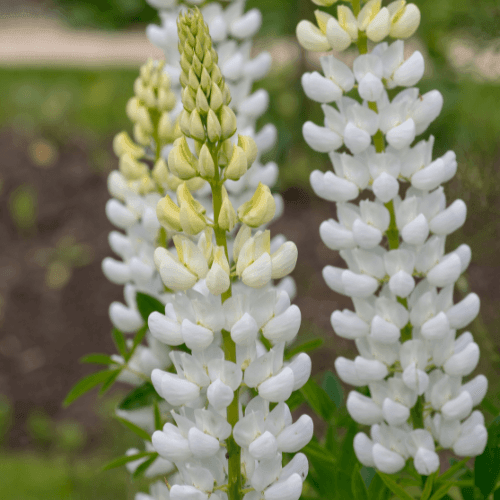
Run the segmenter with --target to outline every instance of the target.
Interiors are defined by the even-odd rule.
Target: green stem
[[[423,397],[419,396],[415,405],[411,410],[411,418],[413,425],[414,429],[418,428],[422,429],[424,428],[423,409]]]
[[[390,250],[397,249],[399,248],[399,233],[396,222],[395,211],[394,207],[393,200],[392,200],[385,204],[385,206],[388,210],[390,214],[390,222],[389,227],[386,232]]]
[[[232,434],[226,441],[227,445],[228,467],[228,500],[241,500],[242,497],[241,492],[242,481],[241,470],[241,449],[235,441]],[[218,223],[222,202],[222,184],[220,176],[219,169],[217,166],[215,177],[211,184],[213,201],[214,221],[214,231],[217,245],[222,246],[229,261],[227,246],[226,231],[220,227]],[[230,332],[222,329],[224,355],[227,361],[236,363],[236,346],[231,337]],[[227,409],[227,420],[233,429],[239,419],[239,395],[237,390],[234,394],[233,400]],[[222,294],[221,299],[223,304],[232,294],[231,285],[228,290]],[[215,163],[217,159],[217,151],[215,146],[208,144]]]
[[[360,11],[360,0],[352,0],[352,5],[354,16],[357,17]]]
[[[365,32],[358,30],[358,39],[357,43],[358,49],[360,54],[366,54],[368,50],[367,41],[367,37]]]

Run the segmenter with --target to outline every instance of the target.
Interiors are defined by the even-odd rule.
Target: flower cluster
[[[156,311],[149,316],[148,325],[153,337],[168,346],[179,348],[169,353],[176,372],[153,369],[151,380],[157,392],[173,408],[166,424],[152,435],[152,445],[163,459],[175,465],[178,472],[169,479],[170,500],[220,498],[255,500],[268,499],[298,500],[307,471],[307,459],[298,453],[286,466],[282,467],[282,453],[296,453],[312,438],[312,420],[305,414],[294,423],[285,401],[309,379],[311,359],[303,352],[289,362],[284,361],[284,346],[296,337],[301,323],[300,309],[290,303],[288,292],[273,287],[271,279],[285,277],[295,266],[298,251],[292,242],[271,243],[270,232],[261,227],[274,217],[275,201],[267,186],[260,183],[251,198],[235,210],[225,187],[229,179],[238,182],[257,157],[257,147],[252,137],[241,135],[236,138],[236,117],[230,107],[231,93],[218,65],[218,57],[200,11],[196,9],[180,16],[178,23],[183,110],[178,118],[182,136],[176,140],[168,156],[168,167],[183,181],[177,188],[175,200],[168,194],[159,201],[157,207],[158,220],[165,229],[177,232],[172,251],[160,246],[155,250],[154,259],[163,283],[174,292],[166,301],[165,314]],[[213,204],[210,210],[193,197],[186,182],[196,177],[205,179],[211,188]],[[230,252],[226,236],[237,224],[241,224]]]
[[[479,350],[469,331],[460,333],[479,313],[479,298],[472,292],[457,304],[453,303],[453,285],[466,269],[471,259],[470,247],[464,244],[445,254],[445,237],[462,226],[466,217],[466,204],[460,199],[447,206],[442,184],[454,177],[457,167],[455,154],[451,151],[436,159],[432,159],[433,137],[415,143],[415,137],[424,132],[441,111],[443,99],[437,90],[421,95],[415,86],[424,73],[424,59],[418,51],[404,61],[403,41],[398,40],[390,44],[380,43],[368,54],[365,45],[359,44],[361,54],[355,59],[352,70],[332,55],[320,57],[323,74],[317,72],[305,74],[302,81],[305,92],[312,99],[321,103],[325,115],[324,126],[306,122],[303,129],[305,140],[316,151],[328,153],[333,165],[333,172],[312,172],[310,180],[315,194],[336,204],[338,220],[330,219],[320,225],[320,236],[327,247],[340,253],[348,268],[324,267],[323,276],[328,286],[335,292],[352,297],[354,310],[335,311],[330,319],[337,336],[355,340],[359,354],[353,361],[339,356],[334,364],[342,381],[358,387],[368,386],[368,392],[351,391],[346,408],[357,423],[371,426],[370,437],[360,432],[354,439],[355,454],[363,464],[391,474],[401,470],[410,456],[418,473],[428,475],[440,468],[435,444],[462,456],[480,455],[486,445],[487,435],[482,414],[472,409],[482,401],[487,389],[487,379],[480,374],[465,384],[461,379],[472,373],[478,363]],[[389,30],[379,1],[370,0],[357,15],[357,31],[365,29],[369,39],[380,41],[367,19],[385,26],[381,33],[401,37],[400,23],[405,24],[404,37],[416,30],[417,9],[398,1],[387,7],[392,24]],[[327,26],[326,35],[316,33],[316,40],[327,37],[329,47],[345,48],[337,24],[347,30],[356,19],[339,8],[339,20],[323,20],[319,26]],[[315,45],[302,23],[298,30],[299,40],[308,48],[327,50],[326,44]],[[389,100],[387,89],[407,87]],[[344,95],[355,87],[360,100]],[[395,5],[403,10],[394,17]]]

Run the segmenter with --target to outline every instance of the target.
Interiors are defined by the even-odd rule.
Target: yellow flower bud
[[[215,176],[215,165],[211,154],[206,144],[202,145],[199,155],[198,164],[198,170],[202,178],[211,179]]]
[[[175,107],[176,103],[176,97],[174,93],[170,90],[165,89],[161,87],[158,91],[158,105],[161,110],[166,111],[171,111]]]
[[[221,138],[223,141],[233,136],[237,128],[237,124],[236,117],[233,111],[227,106],[223,105],[221,109],[219,117],[220,119],[221,131],[222,129]]]
[[[222,93],[218,85],[213,82],[212,82],[210,98],[210,108],[215,111],[219,110],[223,103],[223,98]]]
[[[247,202],[242,204],[238,209],[238,217],[243,223],[251,227],[258,227],[269,222],[274,216],[276,207],[274,199],[268,187],[260,182],[252,198]]]
[[[206,137],[205,134],[205,130],[202,123],[201,118],[197,109],[194,109],[191,113],[189,123],[189,129],[191,137],[200,141],[204,141]]]
[[[369,39],[376,43],[381,41],[389,34],[390,30],[390,15],[388,9],[384,7],[378,13],[369,24],[366,29],[366,34]]]
[[[115,136],[113,142],[113,149],[118,158],[124,154],[128,154],[133,158],[138,159],[144,156],[145,152],[143,148],[135,144],[126,132],[124,131]]]
[[[177,200],[180,205],[180,211],[179,218],[183,231],[188,234],[195,235],[202,231],[207,225],[204,217],[201,212],[203,208],[200,203],[195,201],[188,189],[186,183],[182,183],[177,190]]]
[[[212,109],[209,109],[207,117],[207,132],[210,142],[214,143],[220,140],[222,132],[221,124],[217,116]]]
[[[142,128],[146,133],[152,133],[154,129],[149,112],[148,111],[145,107],[141,106],[139,106],[137,110],[137,122]]]
[[[154,182],[150,176],[148,171],[148,173],[138,180],[132,182],[137,185],[136,186],[137,192],[140,194],[145,195],[152,192],[156,190],[156,186]]]
[[[359,13],[357,17],[358,25],[360,31],[365,31],[368,25],[375,17],[381,9],[381,0],[371,0],[365,4]]]
[[[313,3],[320,6],[327,7],[328,7],[334,4],[337,0],[312,0]]]
[[[387,8],[389,11],[391,19],[390,36],[394,38],[406,39],[413,35],[417,29],[420,23],[420,12],[418,8],[415,4],[410,4],[406,5],[406,0],[397,0],[389,4]]]
[[[212,58],[211,53],[209,50],[206,50],[204,54],[203,61],[203,65],[205,69],[209,72],[210,72],[212,68],[214,63]]]
[[[296,30],[296,35],[300,45],[307,50],[312,51],[322,52],[330,50],[331,46],[326,37],[319,28],[309,21],[303,20],[298,23]]]
[[[217,246],[214,253],[214,259],[211,268],[206,277],[206,286],[213,295],[220,295],[229,289],[230,285],[230,270],[223,246]]]
[[[200,279],[204,279],[208,272],[208,265],[202,251],[196,244],[186,237],[182,235],[173,235],[173,241],[176,248],[179,261],[190,271]]]
[[[156,210],[157,218],[161,225],[167,229],[177,231],[182,231],[182,227],[180,223],[180,209],[172,200],[168,194],[164,198],[160,199],[157,205]]]
[[[195,54],[193,57],[192,66],[197,77],[201,77],[202,67],[200,60],[196,54],[195,52]]]
[[[224,186],[222,186],[222,204],[219,215],[218,222],[219,227],[220,227],[226,231],[231,231],[234,227],[237,221],[236,213],[229,198],[226,190]]]
[[[197,90],[200,84],[200,83],[195,73],[193,68],[191,67],[188,74],[188,85],[195,91]]]
[[[201,113],[206,114],[207,114],[210,108],[209,107],[208,101],[204,93],[201,88],[202,87],[199,87],[196,94],[196,107]]]
[[[181,130],[184,135],[188,135],[189,137],[190,131],[189,127],[190,119],[190,113],[184,109],[183,109],[180,115],[179,121],[179,125]]]
[[[233,246],[233,258],[234,262],[238,262],[240,252],[245,243],[251,238],[251,228],[243,224],[239,230],[236,236]]]
[[[174,125],[172,121],[168,112],[164,112],[161,116],[158,125],[158,134],[160,139],[164,142],[170,142],[169,139],[171,139],[173,135],[174,131]]]
[[[352,41],[356,41],[358,38],[358,22],[356,18],[350,8],[346,6],[339,5],[337,8],[337,12],[338,22],[341,28],[348,34]]]
[[[198,246],[202,252],[208,264],[211,265],[213,258],[213,242],[212,244],[214,230],[210,227],[206,227],[202,233],[198,241]]]
[[[216,65],[213,69],[211,75],[211,82],[213,82],[217,85],[221,85],[220,84],[222,80],[222,75],[219,67]]]
[[[132,156],[130,156],[127,152],[120,157],[119,162],[119,169],[122,174],[129,180],[136,180],[141,178],[149,172],[148,164],[136,161]]]
[[[168,170],[166,162],[163,158],[159,158],[156,162],[152,171],[151,174],[154,180],[161,186],[166,186],[168,183],[170,174]]]
[[[191,64],[187,57],[186,53],[184,52],[183,52],[180,59],[180,65],[183,72],[188,73],[191,66]]]
[[[182,179],[189,179],[194,177],[197,175],[196,168],[196,160],[190,151],[185,137],[175,140],[173,149],[170,152],[168,158],[168,167],[173,174]]]
[[[137,120],[137,111],[140,105],[140,100],[136,97],[132,97],[127,103],[126,108],[126,112],[127,116],[132,122],[136,122]]]
[[[250,168],[255,161],[257,157],[258,153],[258,149],[256,144],[254,140],[250,136],[246,136],[238,135],[238,146],[242,148],[245,153],[248,162],[247,164],[247,168]]]
[[[245,174],[247,170],[248,160],[246,155],[244,151],[241,147],[234,145],[233,152],[230,161],[224,172],[226,178],[233,180],[238,180]]]
[[[133,131],[134,139],[140,144],[144,146],[149,146],[151,142],[151,138],[150,133],[149,133],[138,123],[137,122],[134,126]]]
[[[200,85],[203,91],[204,91],[207,95],[209,91],[212,83],[212,80],[208,72],[205,68],[203,68],[200,80]]]
[[[206,181],[200,177],[195,177],[186,181],[186,184],[191,193],[198,190],[202,188],[206,183]],[[178,187],[177,185],[175,189]]]
[[[227,105],[226,106],[230,104],[231,100],[231,96],[230,91],[228,85],[224,82],[223,86],[221,88],[223,99],[223,104]]]
[[[262,254],[266,253],[270,254],[270,233],[269,229],[264,231],[258,231],[254,236],[254,260],[257,260]]]
[[[181,95],[181,99],[185,110],[189,112],[190,113],[195,109],[196,105],[196,98],[195,100],[196,95],[194,91],[189,87],[186,87],[182,90]]]
[[[145,104],[148,108],[152,108],[156,106],[156,97],[153,88],[150,86],[146,87],[144,87],[141,95],[141,99],[143,100]]]
[[[326,27],[328,22],[333,16],[327,13],[320,10],[315,10],[314,15],[315,13],[316,20],[319,28],[323,34],[326,34]]]

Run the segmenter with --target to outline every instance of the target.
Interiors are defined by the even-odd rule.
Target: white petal
[[[280,373],[266,380],[258,386],[260,396],[264,399],[271,402],[277,402],[286,401],[290,396],[292,392],[294,384],[294,377],[293,372],[289,367],[285,367]]]
[[[313,422],[310,416],[306,415],[302,415],[295,423],[287,427],[278,435],[277,440],[278,447],[281,452],[294,453],[298,451],[306,445],[312,439],[313,433]]]
[[[131,333],[136,331],[142,327],[144,323],[144,321],[138,311],[130,308],[119,302],[112,302],[109,308],[109,314],[111,321],[115,327],[125,333]]]
[[[394,148],[400,150],[408,146],[412,143],[415,138],[415,123],[411,117],[404,122],[388,131],[386,135],[386,138],[389,144]]]
[[[371,399],[355,391],[350,391],[347,401],[347,409],[352,418],[358,423],[366,425],[372,425],[381,422],[383,419],[382,409]]]
[[[321,75],[317,72],[311,73],[304,73],[301,80],[305,94],[311,99],[317,102],[324,103],[329,103],[338,100],[342,95],[342,91],[338,85],[337,85],[331,80]]]
[[[374,194],[384,203],[388,202],[397,196],[399,189],[399,182],[394,177],[390,175],[383,171],[374,181],[372,187]]]
[[[192,427],[189,431],[188,436],[188,440],[190,449],[194,456],[198,458],[204,458],[212,456],[219,451],[220,446],[218,440],[214,437],[207,434],[195,427]]]
[[[209,329],[193,323],[189,319],[184,319],[182,323],[182,335],[184,342],[188,348],[194,351],[201,351],[209,346],[212,342],[214,338],[214,333]]]
[[[466,326],[475,319],[479,311],[480,303],[479,297],[474,293],[470,293],[461,301],[452,307],[446,312],[451,328],[458,329],[464,328]]]
[[[353,154],[357,154],[361,153],[370,145],[371,141],[371,136],[367,131],[363,130],[355,125],[350,121],[346,126],[343,133],[344,137],[344,143],[350,150]]]
[[[393,77],[394,81],[398,86],[411,87],[417,84],[423,76],[425,63],[422,55],[419,51],[415,51],[394,73]]]
[[[417,452],[414,458],[414,464],[416,469],[419,474],[427,476],[433,473],[438,470],[440,465],[439,456],[435,452],[422,447],[420,447]]]
[[[401,470],[405,466],[405,461],[403,457],[399,454],[386,448],[379,443],[375,443],[373,447],[373,455],[375,467],[381,471],[388,474],[393,474]]]
[[[151,313],[148,319],[148,327],[154,337],[167,345],[176,346],[180,345],[184,343],[181,326],[178,322],[171,319],[156,311]]]
[[[453,451],[456,455],[463,456],[476,456],[482,454],[486,446],[488,434],[484,425],[478,425],[473,428],[471,432],[461,436],[455,443],[453,447]]]

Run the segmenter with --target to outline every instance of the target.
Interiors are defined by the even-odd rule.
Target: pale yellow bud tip
[[[248,226],[256,228],[271,221],[274,216],[276,208],[275,202],[268,186],[261,183],[260,182],[252,198],[247,202],[241,205],[238,209],[238,216],[241,221]]]
[[[296,35],[300,45],[305,49],[310,51],[323,52],[330,50],[331,46],[326,37],[319,28],[309,21],[303,20],[298,23],[296,30]]]

